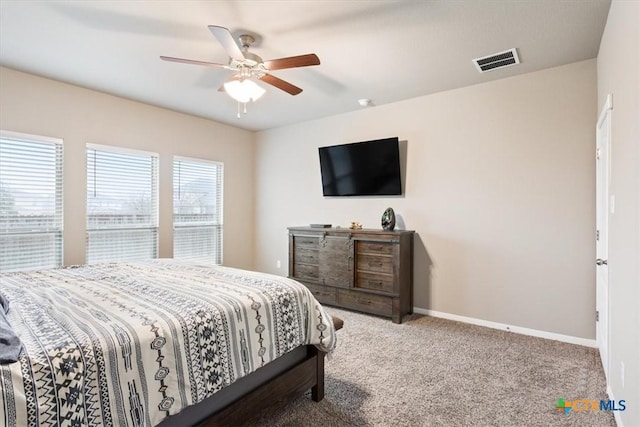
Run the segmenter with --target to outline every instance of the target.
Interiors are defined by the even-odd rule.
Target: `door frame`
[[[608,94],[604,105],[599,115],[596,127],[596,259],[596,310],[597,314],[596,321],[596,339],[606,379],[608,384],[610,369],[609,357],[610,351],[610,315],[609,292],[608,250],[609,246],[609,218],[611,205],[609,188],[611,172],[611,123],[612,95]]]

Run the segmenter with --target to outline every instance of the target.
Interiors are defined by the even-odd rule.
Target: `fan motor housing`
[[[244,65],[252,67],[257,65],[263,63],[263,61],[261,57],[253,53],[244,50],[243,54],[245,58],[243,62]]]

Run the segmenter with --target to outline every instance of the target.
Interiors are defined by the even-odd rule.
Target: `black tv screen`
[[[339,145],[320,147],[319,152],[323,190],[323,196],[371,196],[402,195],[399,149],[398,137],[391,138]]]

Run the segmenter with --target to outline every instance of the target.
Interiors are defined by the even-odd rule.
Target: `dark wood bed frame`
[[[325,353],[311,345],[299,347],[219,391],[212,396],[197,404],[187,407],[181,412],[166,419],[157,426],[162,427],[172,427],[197,426],[204,427],[244,425],[260,416],[262,411],[268,407],[281,406],[310,389],[312,400],[318,402],[324,398],[324,361]],[[343,323],[341,319],[333,317],[333,322],[336,330],[342,328]]]

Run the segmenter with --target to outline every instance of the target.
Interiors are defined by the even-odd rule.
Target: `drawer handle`
[[[367,285],[373,287],[383,287],[385,283],[381,281],[379,281],[369,280],[368,282],[367,280]]]

